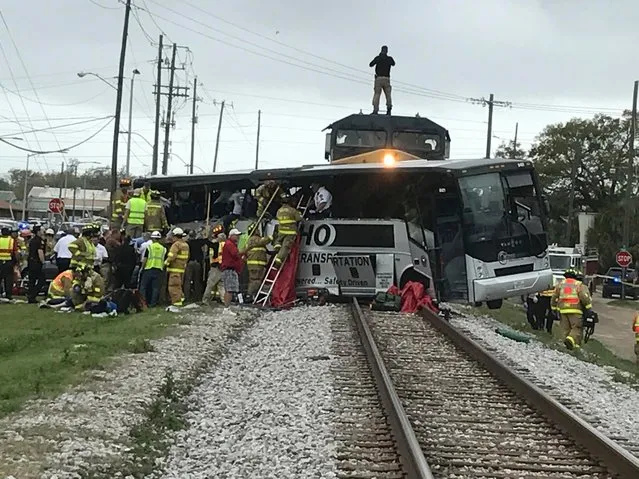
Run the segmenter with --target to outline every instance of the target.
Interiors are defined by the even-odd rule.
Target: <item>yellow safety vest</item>
[[[218,244],[218,253],[216,257],[214,257],[214,252],[213,248],[210,248],[209,251],[210,264],[213,265],[217,264],[217,265],[221,264],[222,260],[222,253],[224,246],[225,242],[221,240]]]
[[[51,283],[48,290],[48,297],[52,299],[58,299],[66,297],[65,281],[70,287],[73,282],[73,270],[66,270],[58,275]]]
[[[10,236],[4,236],[0,238],[0,261],[10,261],[13,259],[14,243],[14,239]]]
[[[145,270],[153,269],[157,269],[162,270],[164,264],[166,252],[166,248],[158,242],[154,242],[149,245],[147,249],[148,253],[148,257],[145,266]]]
[[[143,198],[138,197],[134,197],[129,200],[130,202],[130,207],[129,214],[127,222],[131,225],[143,225],[144,223],[145,212],[146,202]]]
[[[634,318],[633,329],[633,330],[635,334],[636,342],[639,343],[639,313],[636,313]]]

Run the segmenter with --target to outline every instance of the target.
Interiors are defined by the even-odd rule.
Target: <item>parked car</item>
[[[605,298],[610,298],[614,295],[621,296],[622,290],[622,268],[618,267],[612,267],[607,271],[606,276],[609,278],[605,278],[603,282],[602,297]],[[628,268],[626,270],[626,274],[623,280],[625,283],[631,283],[636,284],[637,275],[635,269]],[[625,295],[635,299],[639,298],[639,285],[635,286],[630,286],[626,284],[625,289]]]

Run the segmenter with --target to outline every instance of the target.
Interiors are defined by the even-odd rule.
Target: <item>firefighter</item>
[[[297,234],[297,224],[303,220],[301,213],[292,206],[292,198],[287,195],[282,195],[282,205],[278,210],[276,216],[278,223],[278,230],[274,245],[274,248],[277,253],[273,261],[274,266],[278,268],[284,263],[295,241]]]
[[[635,335],[635,342],[634,351],[636,356],[637,364],[639,364],[639,313],[636,313],[633,319],[633,331]]]
[[[560,315],[560,325],[564,339],[564,343],[569,350],[581,348],[583,326],[583,314],[591,314],[592,309],[591,298],[587,287],[581,282],[576,279],[579,272],[569,269],[564,272],[565,279],[556,286],[551,299],[551,308]]]
[[[252,231],[257,228],[257,224],[251,224],[248,228],[249,238],[245,248],[247,260],[246,262],[249,274],[248,295],[252,299],[259,290],[264,276],[267,263],[267,252],[266,247],[273,239],[269,237],[262,237],[256,232]]]
[[[258,218],[262,217],[266,207],[273,196],[278,192],[279,186],[276,181],[270,180],[264,183],[257,188],[255,193],[255,197],[257,200],[258,205],[257,210],[257,216]]]
[[[141,196],[142,193],[140,189],[136,189],[133,193],[133,197],[129,199],[126,205],[122,224],[126,226],[126,235],[133,239],[141,237],[144,230],[146,202]]]
[[[142,262],[142,272],[140,292],[145,299],[149,307],[153,307],[157,306],[160,295],[160,288],[161,280],[164,268],[165,257],[167,252],[165,247],[160,242],[162,236],[159,231],[154,231],[151,235],[152,243],[146,248]]]
[[[152,193],[153,193],[150,187],[151,186],[149,182],[145,182],[142,189],[141,188],[140,194],[141,198],[148,202],[151,200]]]
[[[114,198],[112,203],[111,228],[115,228],[119,230],[122,226],[125,206],[128,200],[128,189],[131,185],[130,179],[122,179],[120,182],[120,189],[114,193]]]
[[[70,243],[68,247],[72,254],[71,263],[71,267],[85,266],[92,269],[94,266],[96,255],[96,248],[93,239],[97,234],[98,231],[94,224],[88,224],[83,227],[81,236],[76,240]]]
[[[219,224],[213,228],[211,235],[211,240],[208,253],[210,267],[208,275],[206,287],[203,296],[203,304],[210,304],[213,294],[221,300],[224,296],[224,291],[223,284],[221,280],[221,268],[222,254],[226,239],[224,231],[223,225]]]
[[[80,265],[75,268],[73,276],[73,283],[71,291],[71,301],[75,310],[80,311],[88,311],[99,303],[104,295],[105,289],[104,281],[100,275],[94,271],[92,267],[88,267],[84,265]]]
[[[9,228],[2,228],[0,231],[0,283],[4,289],[6,299],[11,300],[12,298],[14,273],[14,269],[18,259],[17,243],[12,236]]]
[[[177,226],[172,232],[175,239],[170,249],[164,265],[167,269],[168,275],[168,293],[172,306],[179,306],[183,305],[184,300],[183,281],[185,269],[189,256],[189,246],[183,239],[185,235],[183,230]]]
[[[64,304],[71,296],[72,289],[74,278],[74,270],[65,270],[57,275],[55,279],[49,285],[46,304],[49,306],[54,306]]]
[[[155,190],[151,191],[149,200],[146,202],[144,220],[144,232],[164,231],[164,232],[168,231],[169,225],[167,220],[165,211],[160,200],[161,196],[159,191]]]

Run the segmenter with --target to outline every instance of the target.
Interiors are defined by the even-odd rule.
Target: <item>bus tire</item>
[[[487,307],[492,310],[501,308],[503,304],[503,300],[501,299],[497,299],[499,300],[490,300],[486,302]]]

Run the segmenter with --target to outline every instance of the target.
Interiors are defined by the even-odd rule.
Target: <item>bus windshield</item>
[[[540,203],[531,172],[525,171],[497,172],[463,177],[458,180],[462,198],[464,235],[470,255],[484,261],[495,261],[499,253],[503,251],[508,256],[513,258],[531,255],[541,255],[546,251],[547,245],[542,220]]]

